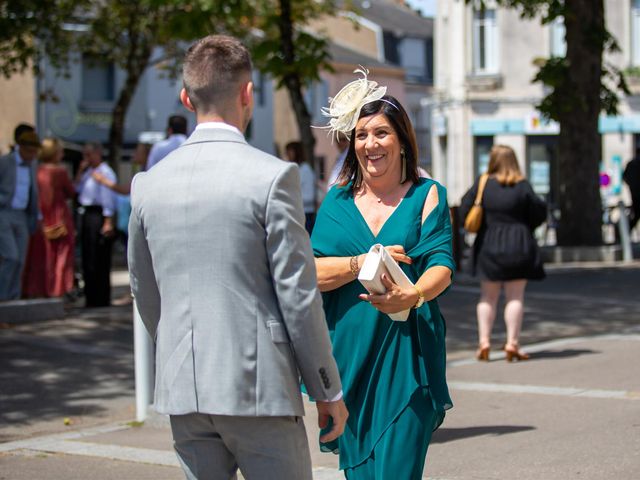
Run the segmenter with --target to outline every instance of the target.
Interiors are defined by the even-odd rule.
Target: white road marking
[[[606,399],[640,400],[640,392],[620,390],[589,389],[566,387],[553,387],[532,385],[516,384],[490,383],[478,382],[449,381],[448,386],[452,389],[483,392],[505,393],[516,394],[534,394],[558,396],[573,397],[580,397]]]

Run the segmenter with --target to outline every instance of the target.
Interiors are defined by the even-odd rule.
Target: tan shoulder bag
[[[471,233],[477,233],[480,229],[482,223],[483,209],[481,204],[484,190],[488,178],[488,174],[484,174],[480,177],[479,182],[478,189],[474,203],[467,215],[464,222],[464,229]]]

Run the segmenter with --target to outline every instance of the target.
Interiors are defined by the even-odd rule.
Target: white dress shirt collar
[[[210,129],[223,129],[231,131],[236,133],[244,137],[244,136],[237,127],[223,122],[204,122],[196,125],[195,130]]]

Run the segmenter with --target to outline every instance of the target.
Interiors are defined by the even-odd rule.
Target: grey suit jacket
[[[0,210],[11,210],[11,203],[15,192],[16,184],[16,162],[15,151],[0,157]],[[35,231],[39,214],[38,191],[36,181],[36,174],[37,162],[33,160],[30,164],[30,183],[29,202],[26,210],[30,233]]]
[[[160,413],[174,414],[199,413],[252,416],[304,415],[299,382],[300,374],[311,396],[320,399],[331,399],[339,393],[341,385],[324,318],[309,239],[305,231],[298,168],[249,146],[241,135],[224,129],[198,130],[180,147],[149,171],[137,174],[132,184],[128,255],[132,290],[141,316],[156,344],[156,376],[155,407]]]

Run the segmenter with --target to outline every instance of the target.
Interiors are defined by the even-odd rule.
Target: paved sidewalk
[[[496,352],[487,365],[466,357],[450,362],[448,376],[455,407],[435,434],[429,452],[424,478],[435,480],[516,478],[520,480],[537,479],[640,479],[640,378],[637,371],[640,358],[640,330],[622,335],[604,335],[563,339],[530,346],[531,361],[509,364]],[[171,447],[170,434],[166,418],[154,415],[142,426],[120,423],[0,444],[0,479],[90,479],[94,480],[139,479],[171,480],[184,478]],[[318,452],[314,408],[309,405],[306,421],[312,452],[315,480],[343,479],[337,468],[336,456]]]

